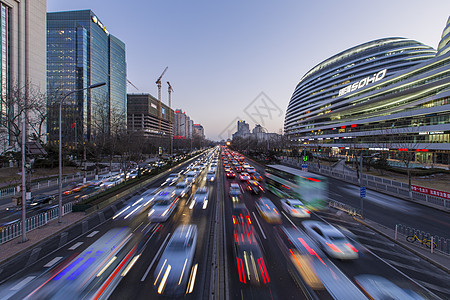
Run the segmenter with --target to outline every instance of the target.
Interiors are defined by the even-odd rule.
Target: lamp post
[[[375,153],[371,155],[365,156],[362,155],[362,151],[363,152],[361,149],[360,160],[360,200],[361,212],[361,216],[363,216],[363,198],[364,198],[362,193],[363,183],[363,158],[371,158],[379,155],[379,153]]]
[[[104,82],[100,83],[94,84],[88,87],[71,91],[66,94],[59,103],[59,164],[58,187],[58,223],[62,223],[62,132],[61,128],[62,124],[62,104],[65,100],[66,98],[72,94],[85,90],[96,88],[102,86],[106,84],[107,83]]]

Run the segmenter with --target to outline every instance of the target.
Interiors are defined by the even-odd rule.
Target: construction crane
[[[137,90],[140,90],[128,79],[127,78],[127,82],[131,85]]]
[[[169,110],[169,123],[170,141],[170,153],[172,159],[173,151],[173,137],[171,115],[172,115],[171,110],[171,93],[174,91],[169,81],[167,81],[168,87],[168,92]]]
[[[157,84],[158,90],[158,100],[161,101],[161,80],[166,71],[167,71],[168,67],[166,67],[162,73],[156,81],[155,83]]]

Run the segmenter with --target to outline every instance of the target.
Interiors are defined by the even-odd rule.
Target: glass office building
[[[111,124],[111,112],[121,112],[124,116],[122,120],[124,127],[126,123],[125,113],[126,107],[126,72],[125,45],[117,38],[111,35],[97,16],[90,10],[58,12],[47,13],[47,88],[49,96],[48,104],[49,110],[48,133],[50,142],[57,142],[59,125],[58,118],[58,103],[67,93],[89,87],[94,84],[105,82],[106,85],[98,88],[73,93],[64,100],[62,108],[62,121],[63,143],[69,147],[73,147],[82,141],[94,139],[96,135],[109,132]]]
[[[362,44],[344,51],[322,62],[305,74],[296,87],[287,109],[284,126],[285,132],[291,141],[299,147],[334,155],[355,155],[364,150],[369,153],[382,152],[388,153],[390,158],[396,159],[402,151],[415,152],[414,161],[448,165],[450,160],[450,18],[444,30],[437,50],[413,40],[402,38],[385,38]]]

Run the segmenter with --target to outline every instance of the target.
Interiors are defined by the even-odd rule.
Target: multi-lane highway
[[[340,260],[327,255],[311,234],[307,234],[303,218],[293,217],[284,210],[278,197],[267,191],[264,181],[260,184],[264,191],[257,194],[247,189],[247,183],[238,177],[226,178],[222,158],[231,160],[233,154],[225,149],[216,148],[189,165],[189,169],[199,171],[188,194],[182,197],[172,195],[173,189],[166,180],[169,174],[155,181],[142,192],[126,201],[112,218],[61,247],[25,269],[17,270],[0,284],[0,299],[42,299],[67,297],[77,299],[152,299],[156,298],[221,299],[366,299],[382,291],[373,289],[378,284],[396,295],[398,299],[450,299],[449,275],[443,271],[379,235],[347,216],[328,210],[312,212],[309,219],[331,224],[345,233],[358,259]],[[448,226],[448,215],[388,196],[369,193],[365,206],[366,216],[388,225],[398,222],[417,227],[423,224],[426,230],[436,229],[443,236],[449,232],[438,227]],[[356,206],[359,200],[353,186],[330,179],[329,198]],[[272,209],[278,216],[264,218],[255,205],[261,197],[267,198],[276,206]],[[171,195],[164,222],[150,222],[162,201],[157,197]],[[182,172],[177,182],[184,181],[189,162],[170,172]],[[196,229],[195,239],[187,229],[180,235],[176,229],[184,224]],[[207,181],[207,171],[216,168],[215,181]],[[232,182],[240,187],[240,195],[235,195],[230,189]],[[263,166],[248,161],[260,174],[264,174]],[[205,186],[208,197],[199,197]],[[419,218],[427,221],[422,223]]]

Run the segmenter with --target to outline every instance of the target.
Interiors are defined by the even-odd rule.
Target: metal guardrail
[[[401,234],[405,239],[409,237],[413,237],[415,236],[422,241],[427,241],[427,244],[421,242],[417,240],[417,241],[412,240],[411,242],[421,247],[429,248],[431,252],[436,251],[440,252],[444,254],[450,255],[450,239],[448,239],[422,231],[421,230],[406,226],[398,223],[395,227],[395,239],[397,240],[399,239],[398,235]],[[435,247],[431,247],[432,243],[434,243],[437,245]]]
[[[44,212],[30,217],[26,219],[26,231],[28,232],[43,226],[53,220],[58,219],[58,206],[54,205]],[[0,228],[0,244],[3,244],[22,235],[22,224],[21,220],[17,220]],[[62,208],[63,210],[63,216],[71,212],[74,204],[80,201],[78,198],[77,200],[64,204]]]
[[[363,183],[366,187],[398,197],[406,198],[410,198],[409,185],[401,182],[371,175],[363,175]],[[316,164],[308,163],[308,170],[311,171],[343,180],[355,184],[359,185],[359,178],[355,176],[356,172],[334,170],[328,166],[322,166],[319,168]],[[412,191],[412,200],[424,202],[450,210],[450,200],[443,198],[424,194]],[[303,163],[291,159],[285,159],[283,162],[294,167],[301,168]]]
[[[31,187],[31,191],[38,190],[43,187],[47,187],[54,186],[58,184],[58,178],[55,178],[43,181],[32,182]],[[21,184],[16,185],[18,186],[5,188],[0,190],[0,198],[10,196],[21,195],[20,188]],[[78,180],[84,178],[84,174],[74,174],[72,175],[67,175],[63,177],[63,184],[71,181]],[[103,174],[109,172],[109,168],[105,168],[100,170],[98,174]],[[95,171],[86,172],[86,177],[90,177],[95,175]]]

